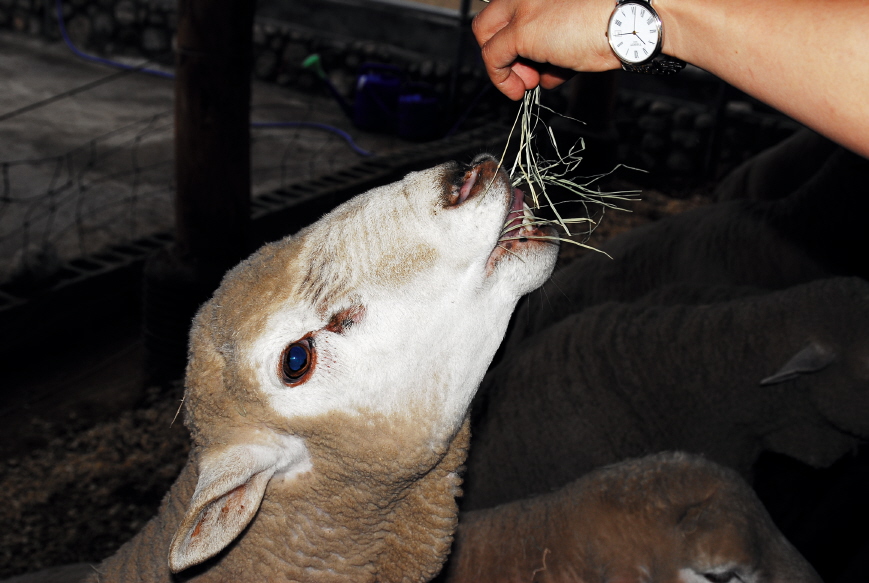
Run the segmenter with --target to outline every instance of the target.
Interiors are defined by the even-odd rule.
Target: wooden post
[[[175,92],[176,216],[175,245],[151,258],[145,266],[143,296],[143,327],[148,373],[153,382],[177,379],[183,372],[186,359],[187,337],[192,317],[198,308],[214,291],[224,273],[248,253],[250,214],[250,83],[254,2],[250,0],[179,0]]]
[[[467,42],[468,38],[471,33],[470,25],[471,21],[470,12],[470,8],[471,0],[461,0],[459,13],[458,32],[455,60],[453,69],[451,73],[449,87],[449,102],[450,112],[454,117],[458,112],[459,89],[458,84],[462,67],[465,61],[467,49]]]
[[[250,0],[178,0],[178,19],[175,98],[176,198],[176,243],[179,256],[206,269],[224,271],[246,255],[250,212],[250,70],[254,3]]]

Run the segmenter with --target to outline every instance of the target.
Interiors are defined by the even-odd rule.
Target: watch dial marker
[[[618,0],[621,5],[615,8],[609,20],[607,34],[610,46],[618,57],[625,63],[634,64],[647,61],[658,51],[661,40],[660,22],[654,10],[643,3],[634,3],[629,0],[621,4],[622,0]],[[646,28],[642,28],[645,22]]]

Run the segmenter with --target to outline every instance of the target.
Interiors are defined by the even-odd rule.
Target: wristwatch
[[[622,63],[622,69],[632,72],[654,74],[670,74],[678,72],[685,67],[685,62],[661,53],[663,42],[663,27],[660,17],[651,5],[651,0],[617,0],[615,8],[609,20],[607,31],[608,41],[613,51]]]

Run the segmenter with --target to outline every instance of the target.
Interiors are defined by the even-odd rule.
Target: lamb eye
[[[703,577],[712,583],[729,583],[735,580],[739,580],[736,573],[733,571],[726,571],[721,573],[703,573]]]
[[[282,379],[285,384],[296,384],[309,372],[312,366],[313,358],[312,346],[310,339],[303,339],[287,346],[281,355],[280,368]]]

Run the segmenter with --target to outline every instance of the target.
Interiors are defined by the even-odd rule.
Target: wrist
[[[701,51],[716,44],[710,38],[726,28],[723,19],[723,12],[719,8],[719,4],[713,0],[654,0],[653,5],[659,14],[665,27],[665,35],[663,49],[664,54],[677,58],[705,69],[706,59]]]
[[[696,56],[690,49],[690,40],[691,36],[693,15],[692,10],[696,4],[691,0],[654,0],[654,6],[660,15],[665,27],[665,37],[663,50],[665,54],[693,63],[692,57]]]

